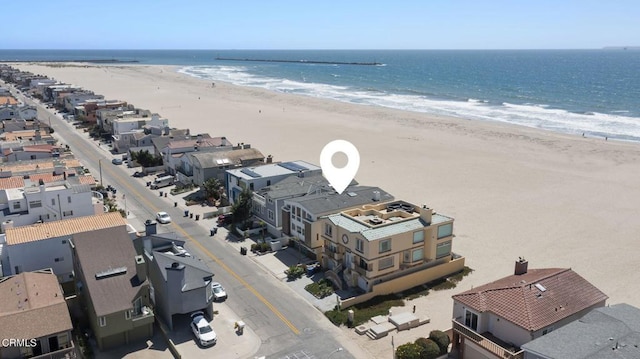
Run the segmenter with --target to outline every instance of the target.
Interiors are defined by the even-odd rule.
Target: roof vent
[[[123,267],[113,268],[100,272],[96,273],[95,276],[96,279],[102,279],[124,274],[127,272],[127,268],[128,267],[124,266]]]
[[[374,217],[369,220],[369,221],[371,224],[378,225],[383,223],[383,220],[381,218],[377,217]]]

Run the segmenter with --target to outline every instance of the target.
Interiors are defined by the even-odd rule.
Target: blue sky
[[[566,49],[599,48],[606,46],[640,46],[640,0],[607,1],[519,0],[472,0],[362,1],[358,0],[334,1],[277,0],[273,1],[234,0],[224,1],[188,0],[184,1],[112,0],[102,2],[66,0],[55,1],[38,0],[30,2],[8,1],[1,5],[3,34],[0,43],[1,49]]]

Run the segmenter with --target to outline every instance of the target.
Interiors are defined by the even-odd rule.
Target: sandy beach
[[[560,134],[499,123],[436,117],[429,115],[271,92],[260,89],[239,87],[216,81],[214,88],[211,82],[176,73],[177,67],[157,66],[57,65],[53,67],[23,63],[12,65],[22,70],[44,75],[94,91],[110,99],[124,100],[168,118],[172,127],[190,128],[192,133],[208,133],[212,136],[225,136],[233,142],[249,143],[277,161],[304,160],[318,164],[320,151],[328,141],[344,138],[358,147],[362,163],[356,178],[361,184],[378,186],[406,201],[426,205],[455,218],[453,251],[466,256],[467,265],[476,271],[453,290],[434,293],[425,298],[423,310],[433,319],[428,329],[446,329],[451,327],[452,295],[513,273],[514,260],[521,256],[529,260],[529,268],[552,267],[570,267],[608,295],[610,304],[624,302],[640,307],[635,283],[639,283],[640,213],[640,144]],[[370,350],[391,352],[389,341],[379,341]],[[412,331],[407,338],[428,334]]]

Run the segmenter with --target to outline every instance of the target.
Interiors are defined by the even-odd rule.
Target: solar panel
[[[310,170],[306,167],[293,162],[282,162],[284,163],[279,163],[278,165],[294,172],[295,172]]]
[[[244,168],[240,171],[243,173],[253,178],[258,178],[262,177],[261,175],[248,168]]]

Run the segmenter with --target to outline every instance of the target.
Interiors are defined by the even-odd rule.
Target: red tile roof
[[[30,180],[34,183],[38,183],[41,178],[45,184],[46,183],[61,181],[64,180],[64,175],[55,175],[51,173],[39,173],[37,174],[33,174],[29,175]]]
[[[570,269],[554,268],[532,269],[521,275],[512,275],[453,296],[454,301],[459,302],[478,312],[490,312],[530,331],[536,331],[606,300],[607,296],[592,284]],[[544,290],[539,289],[536,284],[540,285]]]
[[[23,177],[19,176],[14,176],[12,177],[4,178],[0,178],[0,190],[16,188],[24,188],[25,185]]]

